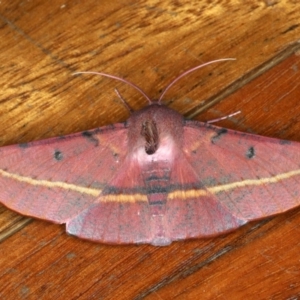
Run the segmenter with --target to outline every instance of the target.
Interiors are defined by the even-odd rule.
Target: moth
[[[65,136],[22,144],[0,147],[0,202],[9,208],[24,215],[46,220],[60,224],[66,224],[67,233],[92,241],[112,244],[147,243],[157,246],[169,245],[173,241],[214,236],[234,230],[250,221],[281,213],[300,205],[300,165],[300,143],[254,135],[221,128],[213,125],[185,119],[177,112],[161,104],[161,100],[166,90],[183,76],[203,66],[203,64],[184,73],[173,81],[166,89],[158,101],[153,101],[137,86],[121,78],[103,73],[98,73],[128,83],[139,91],[147,98],[149,105],[139,111],[133,112],[125,123],[120,123]]]

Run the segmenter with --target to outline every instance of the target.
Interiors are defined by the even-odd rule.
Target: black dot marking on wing
[[[96,139],[92,132],[88,131],[84,131],[83,133],[82,131],[82,136],[88,140],[88,141],[92,142],[95,146],[96,147],[98,146],[99,142],[97,138]]]
[[[227,134],[228,130],[226,128],[222,128],[217,130],[215,135],[211,137],[211,142],[214,144],[221,139],[221,137]]]
[[[61,151],[57,150],[55,150],[54,155],[54,159],[58,161],[61,161],[63,159],[63,155]]]
[[[255,155],[255,150],[253,146],[251,146],[251,148],[250,146],[246,152],[246,157],[250,159],[252,159]]]

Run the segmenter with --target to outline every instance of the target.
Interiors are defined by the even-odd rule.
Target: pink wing
[[[127,129],[123,123],[62,137],[55,138],[23,144],[8,146],[0,148],[0,201],[6,206],[22,214],[52,221],[58,223],[65,223],[77,215],[83,210],[96,201],[99,195],[105,186],[118,171],[127,153]]]
[[[110,126],[57,138],[23,144],[8,146],[0,148],[0,202],[9,208],[22,214],[58,223],[66,223],[67,232],[82,238],[98,242],[115,243],[151,243],[156,232],[150,228],[153,222],[152,209],[148,204],[145,186],[139,165],[131,158],[127,135],[128,131],[124,124],[116,124]]]
[[[184,169],[187,174],[181,187],[182,193],[168,196],[174,200],[168,202],[168,221],[170,225],[169,237],[177,239],[210,236],[232,230],[252,220],[259,219],[286,211],[300,205],[300,144],[298,143],[243,133],[187,120],[184,130],[184,141],[183,156],[178,167]]]

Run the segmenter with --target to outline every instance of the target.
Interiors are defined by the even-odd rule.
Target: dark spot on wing
[[[250,159],[254,157],[255,155],[255,150],[253,146],[251,146],[251,148],[250,146],[246,152],[246,157]]]
[[[115,160],[118,161],[119,157],[119,153],[113,152],[112,154]]]
[[[20,148],[23,148],[24,149],[29,147],[29,144],[27,143],[22,143],[18,144]]]
[[[150,186],[152,187],[147,187],[146,192],[146,194],[150,195],[151,194],[155,194],[162,193],[167,194],[169,189],[167,188],[169,187],[159,186]]]
[[[223,135],[224,135],[229,131],[225,128],[221,128],[221,129],[216,130],[216,134],[211,138],[211,142],[214,144],[219,140],[220,140]]]
[[[84,131],[83,133],[82,131],[82,136],[86,138],[88,141],[92,142],[95,146],[96,147],[97,147],[99,143],[98,139],[94,137],[93,133],[89,131]]]
[[[205,187],[209,187],[214,186],[219,184],[218,180],[214,177],[207,177],[202,179],[201,180],[201,184]]]
[[[145,178],[145,182],[158,181],[165,181],[169,182],[170,180],[170,176],[161,176],[151,175]]]
[[[55,150],[54,155],[55,160],[60,161],[63,159],[63,155],[61,151],[57,150]]]
[[[149,203],[150,206],[162,206],[166,204],[166,201],[158,200],[159,201],[154,201]]]
[[[287,145],[291,144],[291,141],[287,140],[279,140],[279,144],[283,145]]]

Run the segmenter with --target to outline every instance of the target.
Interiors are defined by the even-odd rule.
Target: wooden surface
[[[146,105],[146,101],[136,91],[118,82],[94,76],[71,76],[74,71],[101,71],[124,77],[142,87],[150,97],[156,98],[167,84],[183,71],[204,62],[219,58],[234,57],[236,61],[209,66],[184,78],[166,94],[164,102],[186,116],[205,121],[241,110],[241,114],[217,124],[232,129],[285,139],[300,141],[300,5],[296,0],[162,1],[47,1],[2,1],[0,5],[0,87],[0,144],[4,145],[41,139],[75,132],[126,120],[128,114],[114,93],[115,86],[135,110]],[[111,246],[81,241],[64,233],[64,227],[37,220],[31,221],[0,206],[0,299],[268,299],[300,299],[300,209],[258,222],[251,223],[232,233],[216,238],[180,242],[161,248],[145,245]]]

